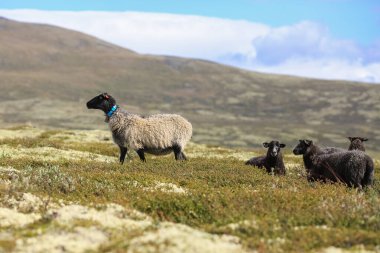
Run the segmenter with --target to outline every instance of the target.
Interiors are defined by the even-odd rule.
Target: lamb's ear
[[[286,147],[286,144],[280,144],[280,148],[282,148]]]
[[[368,141],[368,138],[360,138],[362,142],[363,141],[364,143],[364,141]]]
[[[269,147],[269,143],[265,142],[264,141],[263,145],[266,149],[267,148]]]
[[[354,139],[354,137],[346,137],[352,142]]]
[[[312,145],[313,143],[313,141],[311,140],[304,140],[304,143],[308,146]]]
[[[106,93],[103,93],[104,98],[107,100],[110,98],[108,93],[104,92]]]

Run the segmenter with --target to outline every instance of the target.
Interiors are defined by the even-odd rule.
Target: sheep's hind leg
[[[187,160],[187,159],[186,155],[182,152],[181,153],[182,160]]]
[[[137,149],[137,154],[138,154],[141,161],[146,162],[145,156],[144,153],[144,149],[139,149],[138,151]]]
[[[120,146],[119,145],[120,153],[120,163],[123,164],[125,159],[125,157],[127,153],[128,149],[124,147]]]
[[[176,145],[174,147],[173,145],[173,150],[175,157],[176,160],[186,160],[186,157],[182,151],[182,148],[180,146]]]

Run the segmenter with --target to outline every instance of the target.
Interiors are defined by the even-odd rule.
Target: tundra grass
[[[60,132],[46,132],[37,137],[31,138],[9,138],[0,140],[0,147],[9,146],[31,148],[46,145],[61,149],[91,152],[112,157],[115,162],[102,162],[89,159],[59,159],[47,162],[32,156],[14,158],[12,155],[0,157],[0,166],[11,166],[19,171],[16,177],[1,173],[2,180],[11,180],[14,186],[11,190],[0,189],[1,196],[22,192],[31,192],[52,201],[60,199],[85,205],[97,205],[109,203],[115,203],[136,209],[149,215],[158,221],[168,221],[185,224],[211,233],[233,235],[239,237],[246,248],[263,252],[311,252],[331,246],[349,249],[363,245],[367,250],[380,250],[380,175],[377,171],[380,163],[376,162],[376,183],[372,188],[362,191],[347,188],[343,185],[333,184],[308,183],[305,178],[305,172],[300,158],[285,152],[285,164],[289,166],[287,175],[282,177],[273,176],[253,167],[245,166],[243,159],[235,159],[232,155],[238,151],[199,146],[203,153],[209,151],[216,157],[196,157],[191,155],[198,153],[197,145],[191,145],[188,152],[189,162],[175,162],[172,156],[158,157],[147,156],[147,163],[142,163],[136,158],[131,158],[123,165],[117,164],[117,150],[110,142],[90,142],[86,143],[54,138]],[[105,246],[104,250],[119,250],[125,247],[121,237],[115,236],[114,240]],[[161,190],[156,187],[158,183],[173,184],[185,191],[179,192]],[[13,240],[0,242],[2,248],[13,247]],[[19,236],[25,235],[20,232]]]

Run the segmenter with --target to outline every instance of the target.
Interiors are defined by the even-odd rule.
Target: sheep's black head
[[[309,140],[299,140],[299,142],[297,146],[293,149],[293,153],[296,155],[302,155],[307,153],[309,149],[313,144],[313,141]]]
[[[107,114],[112,108],[116,103],[115,99],[110,95],[106,93],[103,93],[99,95],[87,102],[87,108],[90,109],[99,109],[103,111]]]
[[[349,150],[358,150],[365,151],[364,143],[362,142],[368,141],[368,138],[358,137],[348,137],[351,143],[350,142]]]
[[[280,149],[285,147],[286,145],[281,143],[277,141],[272,141],[268,143],[268,142],[263,143],[263,146],[266,148],[268,148],[268,150],[267,154],[272,157],[278,157],[276,156],[280,153]]]

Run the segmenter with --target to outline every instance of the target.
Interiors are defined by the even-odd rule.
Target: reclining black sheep
[[[255,166],[259,168],[261,168],[265,167],[266,171],[269,173],[273,172],[274,174],[279,175],[284,175],[286,174],[286,170],[283,161],[282,153],[281,152],[281,148],[283,148],[287,145],[281,144],[277,141],[272,141],[269,143],[266,142],[262,144],[266,148],[268,148],[267,153],[265,156],[261,156],[252,158],[246,162],[246,165],[250,165]]]
[[[310,140],[300,140],[298,145],[294,148],[293,153],[296,155],[303,155],[303,157],[305,168],[308,174],[307,178],[310,181],[320,180],[324,182],[329,181],[336,182],[340,181],[350,187],[364,187],[372,185],[374,174],[374,164],[372,159],[368,155],[363,152],[358,150],[337,152],[329,154],[324,153],[322,149],[317,146]]]

